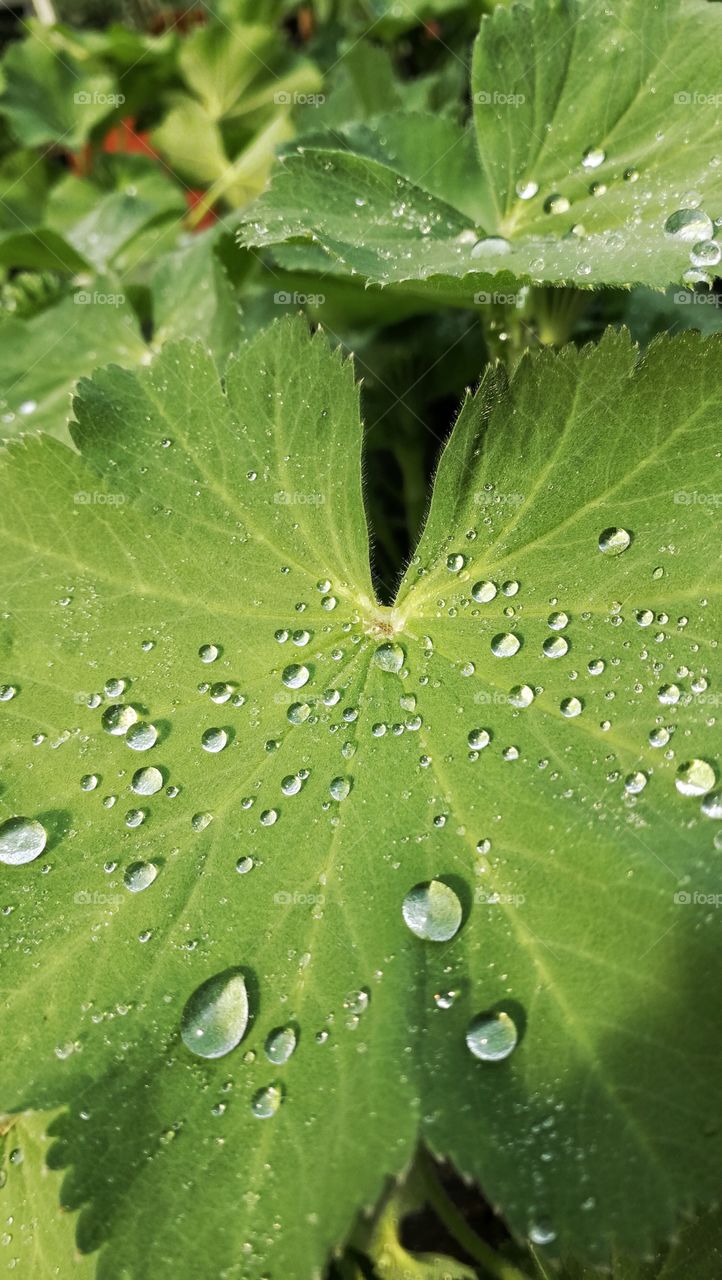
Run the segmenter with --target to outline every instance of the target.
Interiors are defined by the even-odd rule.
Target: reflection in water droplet
[[[573,718],[579,715],[583,709],[583,704],[579,698],[573,696],[563,700],[560,705],[560,709],[563,715],[568,718]]]
[[[215,644],[204,644],[199,648],[198,655],[203,663],[209,664],[213,662],[218,658],[220,650]]]
[[[722,819],[722,791],[716,791],[716,792],[706,795],[701,805],[701,811],[706,817],[717,820]]]
[[[561,635],[554,635],[546,638],[543,642],[542,647],[544,655],[550,658],[558,658],[563,656],[568,652],[569,644],[565,637]]]
[[[511,705],[518,708],[523,708],[527,707],[533,702],[535,695],[534,691],[528,684],[514,686],[510,691],[508,697]]]
[[[83,791],[88,792],[93,791],[98,786],[99,778],[96,774],[85,774],[80,781],[80,786]]]
[[[491,740],[491,735],[489,731],[485,729],[475,729],[469,732],[467,739],[468,744],[471,749],[477,751],[486,747]]]
[[[716,780],[715,770],[707,761],[696,758],[679,765],[674,783],[681,795],[698,797],[704,795],[714,787]]]
[[[395,673],[400,671],[403,665],[405,656],[403,648],[398,643],[392,642],[388,642],[380,645],[376,648],[373,659],[376,665],[385,671]]]
[[[714,233],[714,226],[710,217],[702,210],[698,208],[683,208],[672,213],[665,222],[664,229],[665,233],[672,238],[678,240],[696,242],[711,239]]]
[[[603,554],[610,556],[615,556],[619,555],[629,547],[631,542],[631,535],[627,530],[617,527],[608,527],[600,534],[598,543],[599,549]]]
[[[342,801],[349,795],[352,785],[352,780],[348,777],[338,776],[332,780],[328,787],[332,798],[338,801]]]
[[[228,1053],[240,1043],[247,1029],[249,1014],[248,996],[244,977],[236,970],[228,970],[207,980],[196,989],[187,1001],[182,1014],[180,1031],[184,1044],[195,1054],[204,1058],[218,1058]]]
[[[267,1059],[277,1065],[281,1065],[288,1061],[296,1049],[297,1043],[297,1035],[293,1027],[289,1026],[275,1029],[269,1033],[264,1046]]]
[[[629,794],[635,795],[641,793],[647,785],[648,778],[647,774],[642,771],[636,771],[626,776],[624,784],[625,791]]]
[[[497,594],[497,587],[495,583],[491,581],[482,581],[477,582],[472,588],[471,593],[474,600],[479,603],[487,603],[494,599]]]
[[[456,894],[449,886],[438,880],[416,884],[403,899],[402,911],[403,917],[408,927],[416,936],[425,940],[440,941],[447,941],[457,933],[462,920],[462,906]]]
[[[281,679],[284,685],[289,688],[295,689],[303,687],[308,681],[310,677],[310,671],[304,664],[291,664],[284,669]]]
[[[466,1034],[467,1046],[476,1057],[484,1061],[494,1062],[503,1060],[511,1054],[518,1042],[518,1033],[514,1020],[506,1013],[501,1011],[497,1013],[484,1013],[477,1016],[471,1023]]]
[[[552,193],[544,202],[543,208],[546,213],[557,214],[566,213],[570,208],[570,202],[567,197],[559,193]]]
[[[521,641],[520,637],[513,633],[499,633],[493,637],[491,644],[491,650],[494,655],[501,658],[510,657],[516,654],[519,650],[521,646]]]
[[[139,770],[133,775],[131,786],[132,790],[137,794],[150,795],[156,794],[161,788],[163,784],[163,778],[159,769],[153,766],[150,766]]]
[[[151,885],[155,880],[158,874],[158,867],[151,862],[136,861],[128,866],[124,873],[124,883],[126,888],[133,893],[141,892]]]
[[[6,820],[0,826],[0,861],[8,865],[21,865],[31,862],[43,852],[47,839],[47,832],[41,823],[34,819],[17,816]]]
[[[138,714],[131,705],[115,704],[106,708],[101,717],[101,725],[106,732],[115,736],[123,736],[138,719]]]
[[[271,1118],[277,1113],[282,1101],[282,1094],[280,1089],[276,1086],[271,1085],[258,1090],[252,1099],[251,1108],[253,1115],[260,1119]]]
[[[148,750],[154,746],[158,737],[158,729],[153,725],[143,721],[137,721],[128,730],[125,737],[126,744],[133,750],[142,751]]]
[[[213,753],[217,753],[223,750],[226,746],[228,742],[228,734],[223,728],[217,727],[210,727],[203,732],[201,739],[201,745],[206,752]]]

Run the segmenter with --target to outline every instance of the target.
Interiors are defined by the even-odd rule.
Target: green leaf
[[[240,327],[240,312],[230,280],[215,250],[215,240],[212,232],[195,236],[192,243],[164,256],[158,263],[152,278],[154,332],[153,339],[156,348],[171,338],[202,338],[214,353],[217,362],[222,365],[238,343]]]
[[[87,140],[96,124],[115,110],[119,104],[115,92],[115,81],[110,75],[96,68],[84,66],[65,51],[59,57],[40,28],[33,31],[28,39],[11,43],[2,61],[5,83],[0,102],[0,111],[8,118],[16,135],[25,146],[32,147],[52,143],[61,143],[68,148],[78,147]]]
[[[48,1140],[48,1117],[27,1113],[18,1117],[3,1131],[1,1176],[3,1210],[7,1229],[3,1243],[7,1250],[6,1262],[25,1280],[46,1280],[50,1276],[72,1276],[78,1280],[90,1280],[95,1274],[95,1259],[81,1257],[75,1242],[75,1219],[58,1205],[61,1178],[49,1173],[47,1166]]]
[[[720,545],[717,527],[722,343],[690,335],[652,345],[640,363],[626,336],[611,334],[598,347],[523,360],[511,384],[494,372],[464,407],[440,466],[426,527],[393,608],[373,603],[361,485],[361,429],[352,369],[299,323],[284,320],[241,349],[222,382],[202,348],[170,343],[150,368],[102,371],[79,388],[74,436],[80,455],[42,436],[11,443],[3,464],[1,561],[3,682],[18,690],[1,703],[6,743],[0,821],[22,814],[45,827],[48,844],[34,862],[2,867],[9,973],[3,997],[2,1095],[6,1109],[66,1107],[50,1163],[67,1170],[62,1202],[80,1213],[78,1237],[106,1280],[156,1275],[313,1275],[348,1234],[358,1210],[378,1200],[386,1177],[406,1170],[420,1138],[479,1182],[519,1235],[545,1233],[556,1249],[603,1261],[614,1247],[635,1253],[673,1230],[679,1213],[718,1190],[720,1084],[715,913],[718,825],[675,786],[678,767],[699,756],[718,775]],[[191,1052],[200,986],[242,972],[251,1016],[240,1046],[213,1060]],[[461,928],[448,942],[423,941],[405,924],[401,905],[413,886],[439,876],[461,899]],[[517,1025],[518,1045],[504,1062],[479,1061],[464,1042],[472,1018],[501,1010]],[[101,726],[113,704],[129,704],[159,735],[146,753]],[[285,1064],[269,1060],[264,1045],[277,1027],[293,1027],[299,1044]],[[602,530],[626,528],[630,546],[614,557],[597,549]],[[160,789],[139,795],[136,770],[158,769]],[[509,689],[527,683],[537,694],[526,708],[509,701]],[[494,656],[504,632],[522,638],[516,656]],[[493,600],[477,603],[472,590],[481,579],[500,584]],[[228,1048],[245,1019],[212,1028]],[[400,645],[399,663],[375,658],[380,645]],[[557,660],[542,655],[548,639],[569,644]],[[572,697],[582,705],[573,718],[559,710]],[[648,739],[669,725],[666,746]]]
[[[28,320],[8,318],[0,325],[3,358],[0,373],[0,437],[10,437],[22,431],[38,429],[69,442],[68,424],[71,406],[71,394],[77,381],[112,360],[126,366],[136,364],[148,355],[148,348],[139,333],[137,319],[116,280],[97,278],[89,289],[80,290]]]
[[[474,106],[473,129],[442,141],[442,122],[411,114],[375,122],[360,140],[356,130],[287,156],[266,194],[247,213],[241,242],[264,247],[311,237],[345,273],[354,272],[377,285],[398,284],[468,304],[492,285],[503,293],[520,282],[665,286],[691,271],[691,278],[710,276],[690,258],[695,241],[708,241],[722,192],[722,158],[716,155],[722,111],[714,70],[722,53],[722,13],[706,0],[662,0],[652,8],[642,0],[623,0],[590,8],[577,0],[535,0],[534,4],[499,8],[483,21],[475,47],[471,83]],[[697,208],[697,226],[671,236],[665,229],[669,217],[685,209],[691,220]]]

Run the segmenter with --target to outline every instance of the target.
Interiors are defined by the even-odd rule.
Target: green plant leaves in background
[[[532,281],[593,287],[602,284],[665,286],[671,282],[711,280],[719,246],[708,247],[722,200],[722,157],[719,146],[722,101],[715,76],[722,48],[722,14],[706,0],[663,0],[651,7],[642,0],[618,0],[613,6],[566,0],[537,0],[532,4],[498,9],[482,22],[470,70],[474,115],[472,132],[442,130],[441,122],[410,114],[373,121],[361,135],[354,127],[288,154],[274,176],[270,190],[254,205],[241,232],[243,243],[271,247],[299,240],[312,241],[326,252],[329,270],[359,275],[372,283],[432,291],[445,300],[469,303],[493,282],[497,290]]]
[[[636,1253],[673,1231],[680,1212],[713,1200],[719,1165],[715,914],[719,829],[719,554],[721,343],[688,335],[654,344],[640,363],[625,335],[609,335],[598,347],[524,359],[510,385],[493,371],[463,409],[440,466],[426,528],[392,609],[373,603],[361,490],[361,432],[352,370],[297,321],[280,321],[228,364],[224,387],[203,348],[170,343],[150,368],[102,371],[79,388],[73,437],[81,456],[42,436],[11,443],[3,464],[2,637],[6,758],[0,816],[41,822],[48,843],[33,861],[2,867],[6,921],[3,1088],[6,1109],[67,1110],[52,1126],[51,1166],[66,1169],[62,1202],[78,1216],[80,1247],[100,1250],[102,1280],[174,1271],[180,1276],[312,1275],[422,1140],[479,1182],[516,1231],[551,1255],[568,1250],[602,1261],[613,1247]],[[441,878],[460,903],[461,927],[445,941],[422,940],[405,923],[401,904],[415,884]],[[251,1019],[234,1003],[204,1027],[224,1056],[207,1060],[192,1051],[210,979],[235,983],[244,975]],[[505,1015],[491,1027],[517,1047],[501,1062],[479,1060],[465,1042],[478,1015]],[[4,860],[19,855],[15,829],[0,828]]]

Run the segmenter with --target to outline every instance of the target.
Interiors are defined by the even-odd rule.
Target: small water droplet
[[[619,555],[627,549],[631,543],[631,535],[627,530],[617,527],[608,527],[600,534],[598,542],[599,550],[604,554],[610,556],[615,556]]]
[[[304,664],[291,664],[284,669],[281,679],[284,685],[288,688],[296,689],[304,686],[308,681],[310,677],[310,671]]]
[[[135,751],[146,751],[154,746],[158,737],[158,729],[153,725],[143,721],[136,721],[127,731],[125,738],[126,745]]]
[[[462,908],[458,896],[449,886],[437,879],[415,885],[405,896],[402,906],[402,912],[405,923],[412,932],[421,939],[435,941],[447,941],[457,933],[462,921]]]
[[[494,655],[501,658],[511,657],[517,653],[521,646],[521,638],[517,635],[513,633],[498,633],[493,638],[491,642],[491,650]]]
[[[683,208],[671,214],[667,219],[664,226],[665,233],[670,237],[677,240],[697,242],[711,239],[714,233],[714,226],[712,220],[705,212],[698,208]]]
[[[260,1119],[272,1118],[278,1111],[282,1101],[282,1091],[276,1086],[272,1085],[259,1089],[254,1096],[251,1103],[251,1109],[254,1116]]]
[[[514,1020],[506,1013],[501,1011],[496,1013],[486,1013],[478,1015],[471,1023],[466,1034],[466,1044],[474,1056],[484,1061],[494,1062],[505,1060],[512,1052],[518,1043],[518,1033]]]
[[[266,1038],[264,1049],[267,1059],[278,1066],[287,1062],[295,1051],[297,1044],[297,1035],[294,1027],[289,1026],[273,1029]]]
[[[471,593],[474,600],[479,603],[487,603],[494,599],[497,594],[498,587],[493,581],[478,581],[472,588]]]
[[[201,744],[203,749],[209,753],[217,753],[224,750],[228,742],[228,734],[223,728],[217,727],[210,727],[205,730],[201,737]]]

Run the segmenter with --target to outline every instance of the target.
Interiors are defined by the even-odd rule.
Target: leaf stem
[[[478,1263],[496,1280],[530,1280],[525,1274],[490,1248],[470,1227],[461,1213],[446,1192],[439,1179],[436,1167],[429,1153],[422,1149],[419,1158],[419,1171],[429,1204],[449,1233],[471,1258]]]

